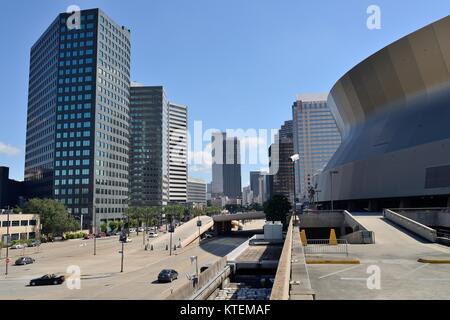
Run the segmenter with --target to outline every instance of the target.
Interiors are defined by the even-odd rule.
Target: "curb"
[[[448,259],[435,259],[419,258],[417,261],[421,263],[438,264],[450,264],[450,258]]]

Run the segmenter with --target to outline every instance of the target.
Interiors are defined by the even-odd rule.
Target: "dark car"
[[[15,265],[25,265],[30,264],[36,261],[33,258],[29,257],[21,257],[15,261]]]
[[[158,276],[158,282],[172,282],[172,281],[177,279],[178,277],[178,272],[172,269],[165,269],[161,271]]]
[[[41,245],[41,241],[37,240],[32,240],[29,245],[29,246],[33,247],[37,247]]]
[[[48,274],[39,278],[33,279],[30,282],[30,286],[47,285],[57,285],[61,284],[65,281],[65,277],[63,275],[59,276],[58,276],[54,274]]]

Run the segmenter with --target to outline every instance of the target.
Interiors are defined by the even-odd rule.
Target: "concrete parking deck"
[[[445,259],[450,257],[450,248],[439,244],[431,243],[410,233],[389,221],[385,220],[381,214],[353,214],[356,219],[368,229],[375,232],[376,243],[364,245],[349,245],[349,254],[360,259],[360,264],[351,266],[327,265],[308,265],[310,279],[317,299],[450,299],[450,264],[437,264],[421,263],[417,260],[423,257],[430,259]]]

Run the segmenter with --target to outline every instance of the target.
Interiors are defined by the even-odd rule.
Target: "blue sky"
[[[0,164],[11,167],[11,178],[23,180],[29,59],[29,49],[60,11],[64,12],[69,5],[75,4],[83,9],[99,7],[117,22],[130,28],[132,32],[132,80],[151,85],[164,85],[171,101],[189,105],[189,124],[192,131],[194,120],[203,120],[203,128],[232,129],[277,129],[286,120],[291,119],[291,106],[297,93],[328,92],[336,80],[357,63],[393,41],[450,13],[450,0],[419,1],[405,0],[347,0],[343,1],[329,0],[318,1],[288,0],[176,0],[80,1],[48,0],[32,1],[2,1],[0,16],[0,31],[2,42],[0,53],[0,109]],[[373,3],[381,8],[381,30],[370,30],[366,27],[367,7]],[[211,175],[207,168],[199,166],[190,175],[209,180]],[[248,184],[248,172],[266,165],[244,165],[242,173],[244,186]]]

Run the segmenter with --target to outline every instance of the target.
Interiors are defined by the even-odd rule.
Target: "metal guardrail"
[[[306,245],[304,245],[304,250],[305,254],[344,254],[348,257],[348,244],[347,240],[343,239],[337,239],[337,245],[330,244],[330,239],[308,239]]]

